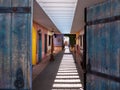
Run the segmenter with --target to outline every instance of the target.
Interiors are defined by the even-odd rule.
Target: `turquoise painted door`
[[[41,34],[39,32],[38,37],[39,35],[38,47],[39,45],[38,49],[39,47],[38,54],[38,62],[40,62],[42,57],[42,43]]]
[[[86,90],[120,90],[120,0],[107,0],[107,1],[101,4],[96,5],[92,7],[87,8],[87,17],[86,36],[86,44],[87,42],[86,51],[87,49],[86,54],[87,71],[86,78]]]
[[[32,88],[31,79],[32,76],[31,71],[31,26],[32,22],[31,17],[31,12],[32,0],[0,0],[0,90],[5,90],[3,89],[12,90],[12,89],[14,90],[18,89],[27,90]]]

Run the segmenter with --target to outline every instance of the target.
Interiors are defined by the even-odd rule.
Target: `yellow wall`
[[[32,65],[35,65],[37,62],[36,54],[37,46],[37,33],[34,27],[32,27]]]

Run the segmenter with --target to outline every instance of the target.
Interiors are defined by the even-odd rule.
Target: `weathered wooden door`
[[[31,89],[31,68],[31,23],[31,8],[32,0],[0,0],[0,90],[16,90],[21,88],[22,90],[26,90]]]
[[[98,5],[93,6],[88,8],[87,9],[86,14],[87,12],[87,17],[86,34],[86,50],[87,57],[86,66],[87,71],[86,82],[86,89],[89,90],[120,90],[120,0],[107,0],[107,1]]]

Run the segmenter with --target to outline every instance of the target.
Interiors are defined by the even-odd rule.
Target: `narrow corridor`
[[[0,62],[0,90],[120,90],[120,0],[0,0]]]
[[[77,71],[76,65],[75,65],[73,57],[71,53],[70,52],[68,47],[65,47],[65,51],[59,53],[59,54],[55,56],[55,60],[54,62],[50,62],[46,68],[37,76],[33,82],[33,90],[83,90],[83,89],[79,75]]]
[[[76,66],[74,62],[74,60],[72,54],[67,54],[70,53],[69,48],[65,47],[65,52],[62,59],[61,64],[60,64],[58,72],[54,81],[53,88],[52,90],[83,90],[81,82],[77,71]]]

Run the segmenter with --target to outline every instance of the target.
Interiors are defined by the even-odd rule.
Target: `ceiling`
[[[84,21],[84,8],[91,6],[95,4],[100,3],[104,1],[107,1],[105,0],[78,0],[77,6],[76,9],[74,18],[71,30],[71,33],[75,33],[79,31],[84,29],[85,22]]]
[[[50,30],[53,30],[53,28],[55,32],[68,33],[68,32],[75,33],[83,29],[85,24],[84,21],[84,8],[101,2],[105,1],[107,0],[78,0],[75,12],[74,14],[75,5],[71,6],[70,7],[70,8],[73,7],[73,9],[68,9],[71,10],[73,13],[65,11],[66,10],[63,8],[67,8],[66,7],[62,5],[65,5],[64,3],[59,5],[59,6],[63,6],[60,8],[62,8],[65,10],[61,10],[64,11],[61,15],[60,12],[61,14],[60,10],[62,9],[53,9],[58,7],[56,7],[57,4],[53,6],[55,6],[54,8],[51,3],[51,6],[49,2],[47,4],[47,1],[51,1],[49,0],[38,0],[41,1],[46,1],[45,5],[46,3],[47,7],[48,11],[52,13],[52,15],[55,17],[51,17],[51,15],[49,15],[49,13],[45,11],[46,10],[42,8],[45,7],[46,7],[44,4],[40,6],[36,1],[37,0],[34,0],[33,16],[34,21],[35,21],[40,24],[44,26]],[[71,0],[51,0],[53,1],[64,1],[68,2],[69,1],[73,1]],[[64,13],[71,13],[66,15],[68,15],[68,17],[63,16],[66,14]],[[59,20],[61,20],[60,19],[64,21],[61,21],[59,21],[59,25],[57,25],[58,21]],[[70,28],[65,27],[65,25],[68,25],[69,27]],[[70,22],[70,24],[66,24],[65,23],[69,23],[67,22]],[[72,19],[71,15],[74,16]],[[53,8],[51,9],[53,10],[49,9],[51,7]],[[57,17],[56,17],[58,14],[59,18]],[[53,11],[57,11],[58,12],[53,12]],[[67,19],[69,16],[69,20]],[[68,29],[64,29],[64,27],[66,28]],[[53,14],[55,14],[55,16],[54,16]],[[48,5],[49,7],[48,9]],[[71,16],[71,20],[70,18]],[[61,22],[61,26],[60,24]],[[74,22],[71,22],[72,21]]]
[[[41,8],[42,6],[42,8],[49,17],[59,30],[63,33],[70,33],[71,28],[73,20],[76,7],[77,3],[77,0],[36,0],[40,6]]]
[[[45,27],[50,31],[54,31],[56,33],[61,33],[54,24],[51,20],[46,14],[36,1],[37,0],[34,0],[33,5],[33,20],[39,24]]]

